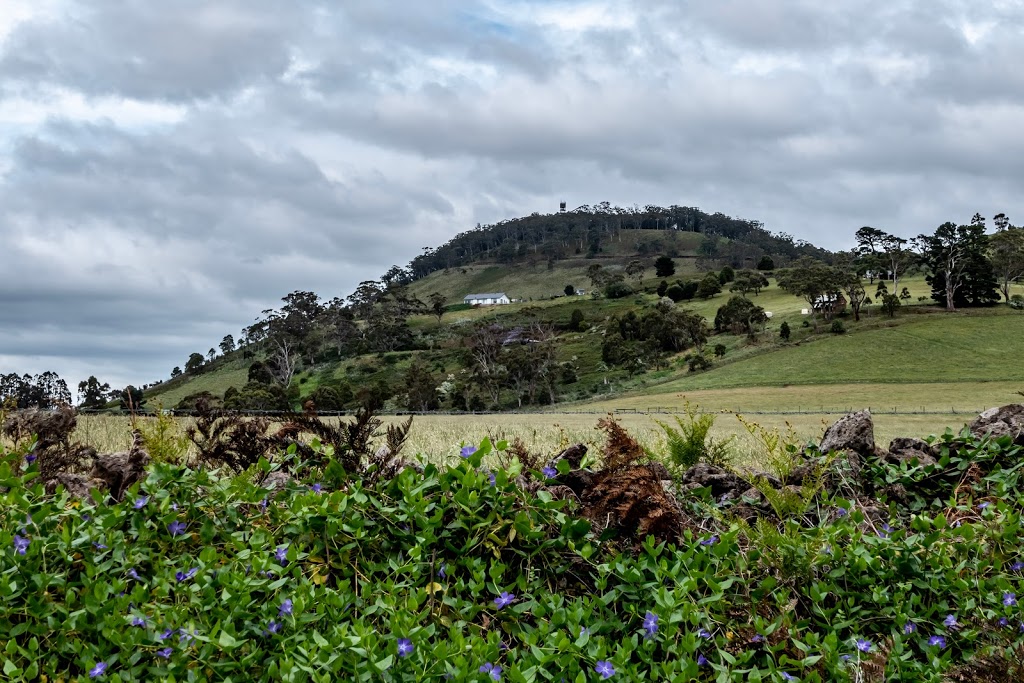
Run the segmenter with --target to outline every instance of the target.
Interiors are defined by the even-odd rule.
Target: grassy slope
[[[504,291],[512,298],[532,300],[544,299],[562,295],[567,284],[589,291],[591,287],[585,272],[590,265],[599,264],[610,270],[623,269],[631,260],[639,258],[647,267],[644,282],[658,282],[654,275],[654,261],[656,256],[636,257],[637,245],[660,239],[666,247],[673,241],[662,231],[622,231],[622,243],[612,243],[594,259],[579,257],[556,262],[549,271],[545,258],[539,256],[534,264],[499,265],[495,264],[480,264],[436,272],[412,284],[409,289],[411,294],[424,300],[433,292],[438,292],[447,297],[450,303],[460,303],[466,294]],[[668,233],[675,236],[675,246],[683,256],[675,259],[677,270],[676,277],[695,277],[697,273],[693,265],[693,251],[700,242],[701,235],[692,233]]]
[[[185,376],[166,382],[160,386],[146,391],[147,402],[154,407],[158,402],[167,407],[174,407],[182,398],[205,390],[217,396],[222,396],[230,386],[243,387],[247,381],[249,361],[238,359],[220,363],[208,371],[193,377]]]

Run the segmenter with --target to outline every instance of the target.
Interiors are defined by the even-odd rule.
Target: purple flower
[[[584,636],[584,635],[588,636],[590,635],[590,631],[588,627],[581,626],[580,629],[580,637]]]
[[[292,615],[293,611],[293,603],[291,599],[285,599],[281,604],[279,608],[279,618],[287,615]]]
[[[167,528],[172,537],[178,536],[184,533],[187,527],[187,525],[183,522],[177,520],[170,523]]]
[[[133,618],[131,624],[137,627],[145,627],[147,623],[145,618],[137,616]]]
[[[888,523],[884,523],[881,528],[881,529],[878,533],[879,537],[884,538],[888,538],[889,536],[894,530]]]
[[[157,636],[157,639],[161,641],[165,640],[171,637],[174,633],[174,629],[167,629]]]
[[[439,568],[437,573],[438,577],[443,579],[447,577],[446,571],[447,567],[447,563],[442,563]]]
[[[16,534],[14,537],[13,542],[14,549],[17,554],[24,556],[30,543],[30,540],[21,536]]]
[[[137,572],[135,568],[130,568],[127,573],[129,577],[137,581],[141,581],[142,580],[140,576]]]
[[[643,623],[643,628],[646,632],[645,638],[651,638],[658,630],[658,625],[659,617],[655,614],[649,611],[648,611],[645,616]]]
[[[759,634],[755,634],[755,635],[751,637],[750,642],[754,643],[758,643],[766,641],[764,636]]]
[[[944,626],[951,628],[958,628],[959,625],[955,616],[951,614],[946,616],[943,622]]]
[[[493,601],[497,609],[501,609],[511,604],[515,599],[515,594],[508,592],[503,592],[498,596]]]
[[[846,517],[849,513],[848,509],[841,507],[836,508],[836,513],[838,517]]]
[[[97,678],[103,676],[107,668],[107,664],[104,662],[98,662],[89,672],[89,678]]]
[[[697,633],[698,637],[705,639],[712,639],[713,637],[711,632],[704,628],[700,628]]]
[[[1005,628],[1009,626],[1009,622],[1007,618],[1006,617],[1002,617],[997,622],[1000,627]]]
[[[1024,622],[1021,622],[1019,629],[1020,633],[1024,633]]]
[[[984,501],[986,502],[983,502],[978,505],[978,509],[983,511],[984,510],[992,504],[988,501]]]
[[[859,651],[867,653],[872,649],[872,644],[869,640],[863,639],[856,639],[856,647]]]
[[[501,681],[501,676],[502,668],[500,665],[489,663],[485,663],[479,667],[478,671],[481,673],[488,673],[489,677],[494,681]]]
[[[193,636],[188,633],[184,630],[180,630],[179,645],[187,646],[189,642],[193,639]]]
[[[172,653],[173,653],[173,649],[169,647],[162,649],[157,651],[156,654],[162,658],[169,659]]]
[[[934,635],[929,638],[928,643],[929,646],[936,646],[942,649],[946,647],[946,640],[943,636],[939,635]]]
[[[265,631],[265,635],[275,634],[281,631],[282,625],[281,623],[274,620],[270,620],[267,630]]]
[[[710,538],[700,541],[700,545],[705,546],[710,546],[718,542],[720,538],[716,535],[710,536]]]
[[[912,622],[907,622],[904,627],[903,632],[908,635],[916,632],[917,628],[916,624]]]
[[[709,663],[705,656],[703,654],[699,654],[697,660],[698,667],[699,666],[705,666]]]
[[[181,582],[192,578],[198,573],[198,568],[193,568],[184,573],[180,571],[176,572],[175,577],[178,582]]]
[[[104,550],[108,548],[105,544],[98,542],[93,542],[92,544],[95,550]]]
[[[1008,592],[1003,594],[1002,601],[1003,606],[1013,606],[1017,605],[1017,601],[1015,593]]]
[[[406,638],[400,638],[397,642],[397,651],[400,657],[408,657],[414,650],[414,646],[411,640]]]
[[[1011,570],[1014,571],[1021,571],[1024,567],[1024,561],[1017,561],[1011,566]]]
[[[780,674],[785,681],[794,681],[798,680],[797,677],[793,676],[790,674],[786,672],[780,672]]]
[[[488,476],[489,481],[491,486],[495,486],[496,484],[496,475],[493,473],[489,473]]]
[[[261,509],[265,511],[267,508],[269,504],[269,502],[267,498],[265,498],[261,500],[259,504],[258,504]]]
[[[612,664],[609,661],[601,660],[596,663],[594,671],[604,679],[609,679],[615,674],[615,670]]]
[[[25,458],[25,462],[30,465],[36,461],[37,459],[37,455],[33,454],[28,454]]]
[[[468,445],[461,448],[460,455],[463,458],[468,458],[476,452],[477,448],[471,445]]]
[[[287,555],[288,545],[282,545],[277,548],[274,554],[276,560],[283,566],[287,566]]]
[[[542,474],[547,478],[554,478],[558,475],[558,471],[554,468],[549,466],[545,466],[547,467],[542,468]]]
[[[135,500],[133,506],[135,510],[141,509],[148,503],[149,497],[147,496],[141,496]]]
[[[840,656],[840,660],[844,662],[848,662],[852,656],[848,654],[844,654]]]
[[[170,505],[170,509],[173,511],[177,511],[178,509],[178,505],[177,503],[173,503]]]

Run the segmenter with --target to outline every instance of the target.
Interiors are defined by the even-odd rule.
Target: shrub
[[[844,334],[846,330],[841,320],[833,320],[829,331],[833,334]]]
[[[714,354],[716,358],[720,358],[725,356],[727,351],[726,346],[720,343],[715,345],[714,350]]]
[[[720,467],[727,467],[730,460],[728,447],[732,438],[720,442],[709,435],[716,421],[715,415],[700,412],[697,405],[687,402],[684,408],[686,419],[676,416],[672,416],[678,428],[660,421],[655,420],[665,433],[668,450],[668,464],[674,475],[678,476],[699,462],[703,462]]]
[[[788,323],[784,321],[780,326],[779,335],[782,340],[787,341],[791,338],[791,331],[790,327]]]
[[[665,295],[674,302],[677,303],[685,299],[685,290],[678,284],[674,284],[666,289]]]
[[[712,362],[702,354],[698,353],[690,357],[687,362],[688,367],[691,372],[695,372],[708,369],[712,366]]]
[[[633,287],[622,281],[613,281],[606,286],[603,291],[606,298],[613,299],[617,299],[626,297],[634,293]]]
[[[154,417],[140,419],[135,421],[135,425],[141,435],[143,444],[146,451],[155,463],[185,464],[189,446],[189,438],[179,429],[179,422],[158,404],[156,412]]]

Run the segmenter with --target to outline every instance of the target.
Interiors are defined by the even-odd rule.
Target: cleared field
[[[983,315],[958,313],[925,316],[888,327],[839,336],[829,336],[784,347],[719,367],[707,372],[687,375],[647,389],[653,394],[752,386],[823,385],[861,383],[907,383],[1024,382],[1024,315]],[[909,406],[922,405],[915,398]]]

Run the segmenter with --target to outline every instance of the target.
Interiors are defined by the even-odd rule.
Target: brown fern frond
[[[386,434],[386,446],[392,457],[397,457],[404,447],[409,436],[413,420],[413,416],[409,416],[407,420],[400,424],[392,424],[387,427]]]
[[[597,428],[605,432],[606,440],[603,451],[603,462],[605,470],[614,470],[626,467],[640,461],[646,457],[644,450],[613,417],[609,416],[598,421]]]

